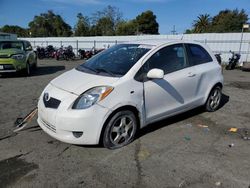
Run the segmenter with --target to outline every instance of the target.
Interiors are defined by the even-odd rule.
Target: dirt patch
[[[14,184],[17,180],[24,176],[29,172],[33,170],[38,168],[38,165],[33,163],[29,163],[25,161],[26,160],[19,158],[24,155],[22,154],[0,161],[0,187],[2,186],[6,187],[6,186]]]
[[[230,83],[226,86],[233,87],[246,90],[250,90],[250,82],[232,82]]]

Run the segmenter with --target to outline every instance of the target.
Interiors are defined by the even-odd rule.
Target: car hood
[[[94,87],[99,86],[110,86],[120,78],[114,77],[110,77],[99,75],[95,75],[75,70],[77,69],[73,69],[63,74],[51,81],[51,84],[56,87],[63,90],[73,93],[77,95],[80,95],[87,90]]]
[[[9,57],[14,54],[21,54],[19,53],[23,54],[24,52],[22,50],[18,49],[4,49],[0,50],[0,56],[4,56]]]

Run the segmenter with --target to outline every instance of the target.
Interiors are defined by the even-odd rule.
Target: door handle
[[[196,76],[196,74],[191,72],[189,74],[188,72],[188,77],[192,77]]]

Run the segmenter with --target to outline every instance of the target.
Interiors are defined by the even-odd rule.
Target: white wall
[[[214,53],[221,53],[223,61],[227,62],[230,55],[229,50],[239,52],[240,46],[241,37],[241,33],[227,33],[223,34],[215,33],[209,34],[194,34],[172,35],[151,35],[129,36],[111,36],[89,37],[59,37],[37,38],[21,38],[27,40],[28,40],[32,43],[33,47],[42,46],[52,45],[56,47],[60,47],[61,45],[66,46],[71,45],[75,50],[80,48],[85,49],[90,49],[94,46],[97,48],[102,48],[126,41],[145,40],[159,40],[174,39],[172,40],[178,39],[193,40],[205,43],[211,48]],[[244,33],[242,42],[241,51],[241,61],[246,61],[247,58],[250,61],[249,47],[250,49],[250,33]]]
[[[8,40],[16,40],[17,39],[17,35],[15,34],[6,33],[0,32],[0,39],[3,40],[1,39]]]

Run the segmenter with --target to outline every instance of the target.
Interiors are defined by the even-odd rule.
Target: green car
[[[36,68],[37,66],[37,58],[36,54],[33,50],[31,45],[29,41],[21,40],[1,40],[0,43],[0,74],[14,72],[24,72],[28,77],[31,73],[32,68]]]

